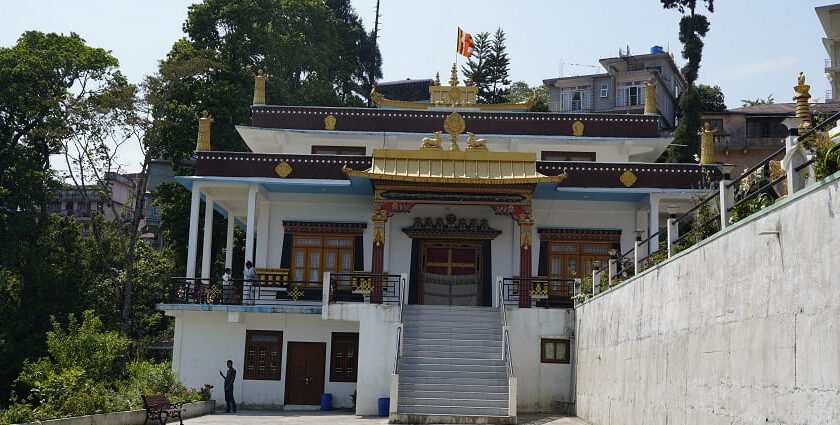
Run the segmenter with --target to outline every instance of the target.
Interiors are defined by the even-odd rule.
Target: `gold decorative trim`
[[[636,183],[638,179],[636,175],[630,170],[625,170],[621,175],[619,179],[626,187],[632,187]]]
[[[324,120],[325,124],[325,130],[331,130],[329,131],[335,130],[336,121],[336,117],[331,114],[326,116]]]
[[[572,124],[572,130],[573,136],[583,136],[584,130],[584,125],[580,120],[576,121]]]
[[[293,170],[291,166],[288,162],[284,161],[282,161],[275,167],[275,171],[278,176],[282,178],[286,178]]]
[[[375,246],[379,246],[384,244],[385,238],[385,231],[383,226],[379,225],[378,225],[374,228],[373,233],[373,242]]]
[[[475,161],[495,161],[518,162],[537,162],[537,156],[535,152],[502,152],[480,151],[434,151],[412,150],[390,149],[373,149],[373,159],[415,159]]]
[[[520,231],[520,246],[522,249],[529,250],[532,245],[532,234],[530,226]]]
[[[464,120],[458,112],[453,112],[444,120],[444,130],[449,134],[451,143],[449,149],[451,151],[461,151],[457,143],[459,135],[464,132],[466,126]]]
[[[408,176],[383,174],[371,172],[353,170],[345,166],[342,170],[349,176],[367,178],[374,180],[414,182],[435,183],[466,184],[497,185],[524,184],[546,183],[555,182],[559,183],[564,181],[567,177],[567,173],[555,176],[526,177],[520,178],[502,178],[496,179],[482,178],[442,177]]]

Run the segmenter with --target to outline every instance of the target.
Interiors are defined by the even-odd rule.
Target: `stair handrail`
[[[396,375],[398,371],[398,365],[400,357],[401,351],[402,336],[403,320],[403,304],[406,300],[405,299],[405,294],[406,282],[405,277],[403,274],[400,278],[399,301],[399,319],[397,327],[396,349],[394,365],[393,372]]]
[[[502,356],[503,360],[506,360],[509,372],[509,377],[515,377],[514,370],[510,348],[510,343],[509,332],[506,317],[506,312],[503,293],[503,279],[498,277],[498,300],[500,308],[503,326],[502,341]]]

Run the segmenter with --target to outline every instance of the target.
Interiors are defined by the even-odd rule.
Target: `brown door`
[[[320,397],[324,390],[326,343],[298,342],[288,342],[288,348],[286,373],[285,404],[292,405],[320,405]]]
[[[480,243],[471,242],[450,242],[424,241],[422,248],[420,291],[420,303],[428,305],[436,304],[441,305],[476,306],[481,305],[482,295],[482,281],[480,260],[482,252]]]

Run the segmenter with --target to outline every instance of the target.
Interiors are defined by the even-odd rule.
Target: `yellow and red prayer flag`
[[[473,51],[474,45],[471,34],[464,32],[459,26],[458,30],[457,53],[466,57],[470,57]]]

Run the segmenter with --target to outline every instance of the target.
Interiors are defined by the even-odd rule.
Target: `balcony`
[[[529,278],[512,277],[506,278],[501,278],[501,299],[505,306],[514,307],[571,308],[573,307],[573,298],[580,283],[579,279],[550,278],[537,276]]]
[[[401,275],[381,274],[373,274],[365,272],[339,273],[324,273],[324,281],[314,281],[292,280],[287,269],[259,269],[257,280],[230,279],[227,285],[219,278],[201,278],[175,277],[171,278],[173,291],[170,298],[169,304],[195,304],[233,306],[303,306],[321,307],[326,299],[329,303],[348,303],[399,304],[404,297],[405,278]]]
[[[824,64],[825,71],[830,71],[837,70],[838,66],[838,65],[837,61],[833,61],[832,59],[828,58],[826,58]]]

